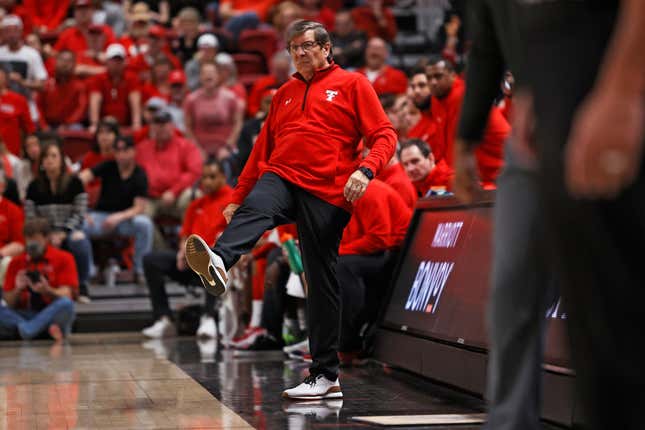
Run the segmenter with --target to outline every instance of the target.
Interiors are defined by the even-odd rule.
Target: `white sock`
[[[261,323],[261,317],[262,313],[263,301],[261,300],[253,300],[252,303],[252,312],[250,324],[251,327],[259,327]]]

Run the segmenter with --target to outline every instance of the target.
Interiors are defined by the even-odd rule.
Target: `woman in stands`
[[[115,144],[120,135],[120,131],[118,123],[114,120],[108,117],[101,120],[94,136],[94,141],[90,150],[83,156],[80,171],[90,169],[105,161],[114,159],[114,150]],[[93,207],[98,198],[101,182],[97,179],[86,185],[86,190],[88,194],[88,203],[89,207]]]
[[[244,104],[232,91],[224,87],[220,78],[219,68],[213,61],[200,65],[200,77],[201,87],[188,95],[184,103],[184,117],[187,137],[195,141],[202,150],[208,154],[213,155],[220,160],[228,158],[236,149],[237,140],[243,124]]]
[[[87,209],[88,198],[81,182],[77,177],[70,174],[65,165],[64,156],[60,142],[51,140],[44,144],[40,161],[38,176],[28,185],[24,208],[25,218],[43,217],[47,218],[52,228],[50,238],[52,245],[65,249],[73,254],[77,266],[80,290],[79,301],[89,301],[87,286],[92,258],[91,243],[82,230],[84,219]]]

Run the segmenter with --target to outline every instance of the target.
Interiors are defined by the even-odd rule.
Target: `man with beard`
[[[424,67],[418,67],[413,70],[409,83],[411,100],[420,113],[420,117],[416,124],[411,124],[407,137],[420,139],[427,143],[432,147],[437,135],[437,127],[432,118],[430,107],[431,107],[431,93]]]

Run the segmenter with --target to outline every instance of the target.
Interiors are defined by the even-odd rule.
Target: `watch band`
[[[370,169],[366,167],[362,166],[357,169],[359,170],[370,180],[374,179],[374,174],[371,169]]]

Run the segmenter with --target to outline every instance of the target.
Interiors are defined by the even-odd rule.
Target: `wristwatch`
[[[370,180],[374,179],[374,174],[371,169],[367,168],[367,167],[362,166],[357,169],[360,171]]]

